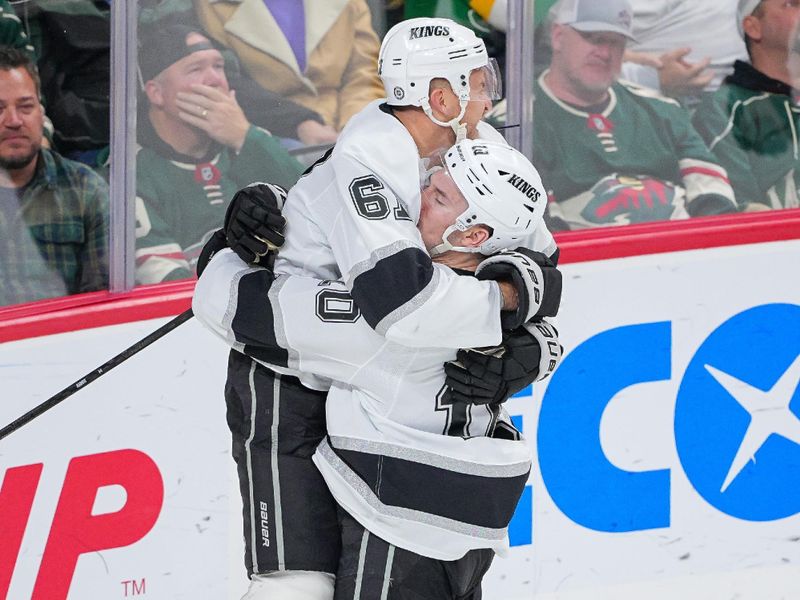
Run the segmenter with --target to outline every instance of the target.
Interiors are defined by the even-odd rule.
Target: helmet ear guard
[[[446,151],[441,158],[443,166],[467,201],[468,207],[444,233],[442,243],[431,250],[431,254],[435,255],[450,250],[465,252],[478,252],[489,255],[501,250],[518,247],[534,232],[544,215],[547,196],[537,170],[521,153],[506,144],[481,140],[463,140]],[[489,238],[477,248],[455,247],[447,239],[455,231],[465,231],[474,225],[486,225],[491,231]]]

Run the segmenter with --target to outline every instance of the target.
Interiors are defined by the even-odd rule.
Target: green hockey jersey
[[[793,98],[791,86],[764,75],[748,63],[737,62],[733,73],[718,90],[698,107],[694,119],[695,126],[704,138],[722,166],[727,170],[740,205],[760,203],[775,209],[800,207],[800,178],[798,172],[800,165],[800,151],[797,132],[800,127],[800,108]]]
[[[547,85],[545,71],[537,81],[535,90],[533,162],[539,170],[549,194],[548,213],[555,228],[581,229],[590,227],[687,218],[691,216],[716,214],[735,211],[733,192],[724,169],[719,166],[691,124],[688,114],[677,102],[657,95],[652,91],[628,84],[616,83],[610,87],[608,104],[593,111],[575,107],[557,98]]]
[[[194,277],[194,267],[202,247],[216,229],[221,228],[229,200],[241,188],[258,181],[276,183],[289,189],[299,177],[303,167],[280,146],[278,140],[262,129],[252,126],[238,155],[228,148],[214,147],[202,161],[177,154],[151,131],[144,131],[142,142],[147,146],[140,147],[137,154],[136,240],[136,282],[142,284]]]

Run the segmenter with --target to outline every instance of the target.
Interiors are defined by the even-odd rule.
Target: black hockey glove
[[[225,234],[223,229],[218,229],[212,236],[202,249],[198,258],[196,266],[196,272],[198,277],[200,277],[205,268],[216,253],[223,249],[228,247]]]
[[[283,230],[285,225],[285,220],[281,213],[288,192],[280,186],[266,183],[255,183],[238,191],[232,199],[225,216],[224,230],[228,245],[241,259],[249,264],[262,264],[267,256],[276,252],[284,242]]]
[[[560,361],[563,349],[558,342],[557,331],[551,324],[543,321],[504,333],[502,345],[491,349],[481,349],[459,350],[456,361],[445,364],[446,382],[450,398],[456,402],[472,404],[495,404],[503,402],[532,383],[546,378],[554,371]]]
[[[518,309],[511,311],[501,311],[501,323],[504,330],[513,330],[534,319],[556,315],[560,304],[562,285],[561,273],[544,254],[521,247],[514,250],[505,250],[489,257],[479,264],[475,272],[477,279],[505,280],[510,281],[516,288],[518,295]]]

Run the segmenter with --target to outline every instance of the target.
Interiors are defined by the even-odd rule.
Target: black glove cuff
[[[562,293],[562,274],[556,267],[542,266],[542,273],[544,280],[544,293],[539,310],[534,316],[534,318],[553,317],[557,315],[559,310]]]

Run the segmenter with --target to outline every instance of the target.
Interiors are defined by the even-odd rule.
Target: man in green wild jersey
[[[632,11],[628,0],[610,0],[600,3],[587,0],[561,0],[554,10],[555,17],[551,32],[553,55],[550,66],[536,81],[534,118],[535,140],[533,155],[549,193],[548,211],[552,229],[572,229],[676,219],[735,211],[734,195],[724,169],[719,166],[691,124],[688,113],[675,101],[643,88],[617,82],[627,41],[632,39]]]
[[[145,33],[142,40],[139,62],[146,100],[146,111],[139,120],[137,164],[136,237],[136,278],[138,283],[151,283],[192,277],[199,252],[223,219],[229,199],[240,188],[264,179],[290,188],[302,172],[300,164],[281,147],[278,140],[266,131],[249,123],[228,84],[222,55],[206,36],[180,24]]]

